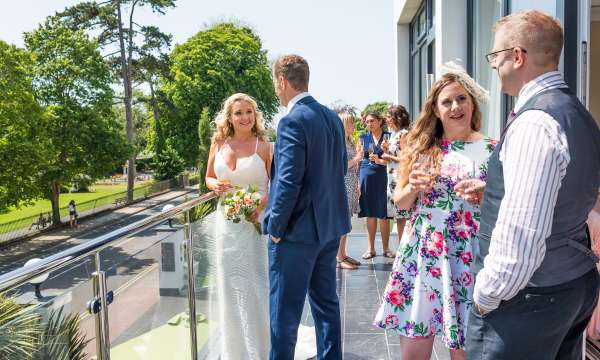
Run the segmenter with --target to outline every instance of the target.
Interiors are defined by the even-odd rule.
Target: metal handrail
[[[209,192],[197,198],[190,200],[171,209],[138,221],[84,243],[65,250],[41,260],[31,265],[20,268],[7,273],[0,276],[0,293],[7,291],[14,288],[25,284],[30,280],[43,274],[57,270],[94,254],[111,245],[115,242],[125,237],[134,235],[169,219],[179,215],[201,204],[211,200],[217,197],[215,193]]]

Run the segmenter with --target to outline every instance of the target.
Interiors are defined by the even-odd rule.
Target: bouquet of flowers
[[[255,187],[251,186],[245,189],[237,187],[233,191],[228,193],[223,197],[222,202],[224,209],[226,219],[238,224],[243,219],[249,221],[250,216],[255,212],[261,202],[262,196]],[[254,227],[259,234],[262,234],[260,222],[255,222]]]

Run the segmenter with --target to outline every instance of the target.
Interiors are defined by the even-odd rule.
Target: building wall
[[[395,49],[396,77],[397,81],[396,86],[396,99],[397,103],[408,107],[410,99],[410,83],[409,62],[410,40],[409,26],[410,22],[421,5],[422,0],[394,0],[394,11],[395,37],[394,35]]]
[[[491,50],[491,25],[500,17],[506,2],[502,0],[473,0],[475,15],[470,19],[466,11],[470,0],[435,0],[435,13],[434,29],[435,41],[435,52],[434,69],[438,69],[440,65],[448,61],[460,62],[465,68],[470,63],[474,78],[490,91],[490,102],[482,106],[483,119],[484,123],[482,131],[493,137],[498,137],[505,115],[511,106],[511,98],[504,102],[500,93],[500,85],[495,73],[489,69],[489,64],[483,60],[485,54]],[[396,58],[396,98],[398,103],[408,106],[411,97],[410,78],[410,24],[424,0],[394,0],[394,15]],[[594,22],[590,30],[589,47],[590,56],[589,83],[589,102],[591,112],[600,124],[600,22]],[[510,12],[538,9],[559,18],[564,24],[566,0],[510,0]],[[580,22],[588,23],[589,19],[579,13],[577,21],[581,27],[578,31],[587,30],[587,25]],[[473,44],[469,44],[468,23],[473,23]],[[580,11],[585,12],[590,0],[583,0],[579,5]],[[591,0],[591,4],[600,4],[600,0]],[[469,51],[472,51],[473,57],[469,61]],[[585,41],[586,37],[580,36],[579,40]],[[560,70],[563,65],[561,58]]]

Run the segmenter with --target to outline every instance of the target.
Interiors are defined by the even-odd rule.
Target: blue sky
[[[322,103],[329,104],[338,99],[361,108],[370,102],[382,100],[392,101],[395,95],[394,88],[393,2],[389,0],[305,0],[301,1],[275,0],[177,0],[177,7],[163,16],[157,16],[149,12],[140,12],[139,23],[152,23],[174,36],[175,43],[181,43],[197,32],[220,20],[238,19],[252,27],[262,39],[270,58],[287,53],[298,53],[307,59],[311,67],[311,92]],[[0,39],[19,46],[23,46],[22,33],[33,29],[48,15],[78,2],[71,0],[4,0],[0,15]]]

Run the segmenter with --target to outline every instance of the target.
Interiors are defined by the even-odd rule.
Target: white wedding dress
[[[214,219],[214,253],[212,269],[214,282],[213,290],[209,296],[211,317],[216,325],[212,332],[210,349],[206,357],[210,359],[233,360],[268,360],[270,345],[268,261],[267,238],[258,233],[252,224],[244,220],[237,224],[225,219],[220,201]],[[262,195],[266,195],[269,180],[264,161],[256,152],[252,156],[237,159],[236,168],[232,170],[227,165],[220,151],[215,155],[214,168],[217,179],[230,181],[233,186],[245,188],[251,185],[257,188]],[[300,326],[295,359],[306,359],[316,356],[315,328]]]

